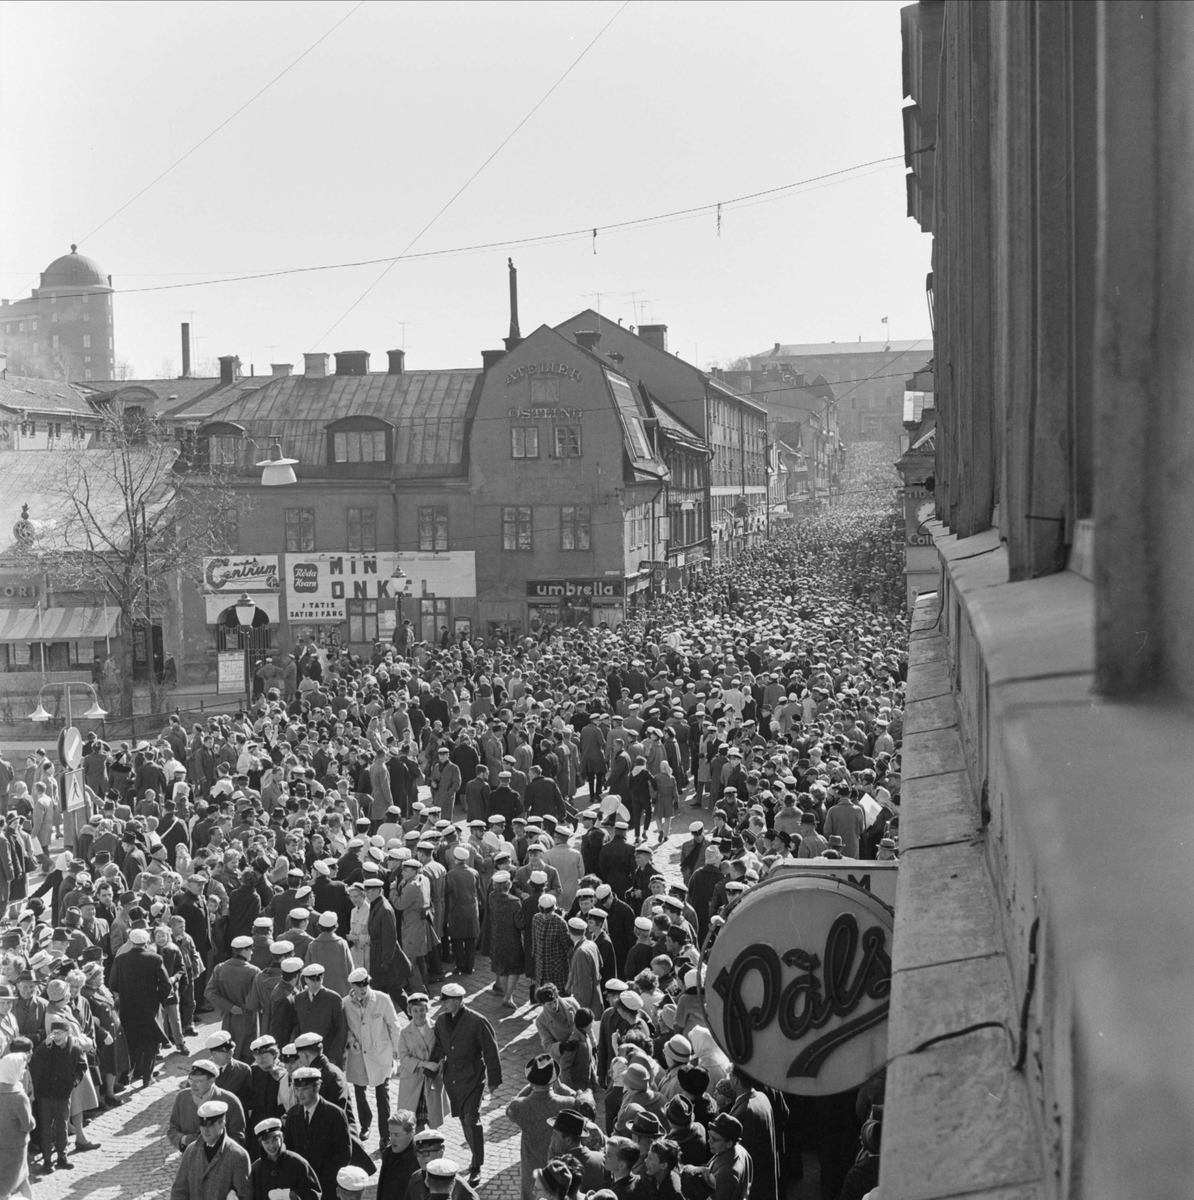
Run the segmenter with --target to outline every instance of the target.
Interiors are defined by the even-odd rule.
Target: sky
[[[507,257],[517,265],[522,334],[591,306],[627,325],[667,323],[670,349],[706,368],[783,343],[929,338],[924,288],[931,242],[905,214],[899,2],[886,0],[827,3],[677,3],[595,0],[572,3],[314,3],[0,3],[0,296],[19,298],[73,241],[113,277],[116,355],[142,379],[180,370],[179,323],[191,320],[198,366],[230,353],[263,373],[270,362],[302,364],[304,351],[370,350],[373,370],[385,370],[387,348],[404,347],[408,370],[473,366],[508,333]],[[429,257],[311,272],[298,269],[395,257],[408,252]],[[454,254],[435,253],[564,233],[574,236]],[[844,171],[842,175],[735,205],[735,199]],[[694,208],[704,211],[618,230],[604,227]],[[275,270],[292,272],[265,279],[205,283]]]

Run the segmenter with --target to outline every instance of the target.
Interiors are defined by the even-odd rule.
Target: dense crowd
[[[29,1176],[66,1168],[91,1148],[86,1121],[154,1080],[166,1053],[188,1054],[197,1016],[213,1010],[220,1024],[193,1056],[165,1134],[179,1152],[174,1200],[351,1197],[375,1181],[379,1200],[472,1195],[484,1162],[481,1098],[502,1081],[493,1027],[464,1001],[478,955],[489,959],[502,1005],[534,1015],[540,1046],[507,1113],[522,1131],[522,1200],[770,1197],[800,1166],[801,1128],[816,1119],[785,1095],[763,1090],[726,1058],[705,1026],[700,998],[702,949],[744,891],[779,865],[804,858],[894,858],[898,852],[899,753],[907,636],[884,489],[862,486],[682,593],[664,595],[620,630],[552,629],[510,645],[378,646],[368,661],[301,646],[249,711],[184,726],[177,715],[153,741],[113,745],[89,734],[82,766],[92,810],[70,849],[50,857],[62,823],[52,763],[36,754],[21,773],[0,757],[0,875],[7,915],[0,939],[0,1196],[31,1193]],[[848,1128],[835,1151],[822,1135],[822,1195],[853,1200],[877,1182],[878,1122],[861,1123],[883,1092],[881,1078],[823,1125]],[[443,1158],[446,1113],[459,1120],[472,1157],[466,1165]],[[668,881],[655,864],[661,847],[678,848],[681,880]]]

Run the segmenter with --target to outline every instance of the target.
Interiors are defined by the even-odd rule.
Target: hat
[[[241,935],[232,939],[231,948],[235,950],[251,949],[253,945],[252,937]],[[130,934],[130,939],[132,938],[132,934]],[[149,940],[147,935],[146,940]],[[133,931],[134,933],[139,931]]]
[[[295,1047],[300,1050],[321,1046],[323,1040],[320,1034],[312,1031],[301,1033],[295,1040]]]
[[[453,851],[453,857],[458,861],[465,861],[469,859],[471,855],[471,851],[466,846],[456,846]]]
[[[294,952],[294,946],[293,942],[286,940],[279,940],[270,943],[269,949],[271,954],[277,957],[288,957]]]
[[[587,926],[585,920],[580,917],[571,917],[567,922],[569,929],[582,934],[586,931]]]
[[[643,1137],[658,1138],[662,1136],[665,1131],[661,1120],[655,1113],[640,1109],[636,1114],[631,1125],[631,1130],[636,1136]],[[639,1070],[643,1070],[640,1066]]]
[[[430,1161],[424,1170],[426,1176],[432,1178],[448,1179],[455,1178],[461,1170],[460,1165],[454,1160],[447,1158],[443,1158]]]
[[[692,833],[697,833],[704,832],[704,824],[699,821],[690,822],[689,831]]]
[[[268,917],[259,917],[254,920],[253,925],[253,929],[272,929],[273,925],[273,919]]]
[[[198,1107],[197,1115],[202,1122],[227,1115],[228,1105],[224,1100],[214,1099],[205,1102]]]
[[[682,1127],[688,1127],[693,1123],[694,1109],[692,1102],[685,1096],[677,1095],[668,1103],[664,1114],[670,1125]]]
[[[622,980],[615,977],[608,980],[604,985],[605,990],[619,995],[627,991],[628,985]]]
[[[567,1196],[572,1190],[574,1179],[573,1171],[562,1159],[552,1159],[544,1167],[535,1170],[533,1174],[535,1183],[547,1194]]]
[[[292,1077],[295,1083],[314,1082],[321,1081],[321,1073],[318,1068],[310,1067],[301,1067],[294,1071]]]
[[[70,1023],[65,1017],[55,1017],[51,1019],[51,1029],[57,1029],[70,1030]]]
[[[300,972],[305,964],[303,960],[297,957],[288,957],[279,964],[281,969],[284,974],[292,974]]]
[[[376,876],[368,876],[363,881],[363,886],[365,889],[384,888],[384,880]]]
[[[417,1147],[425,1147],[445,1144],[445,1137],[435,1129],[427,1128],[415,1134],[413,1141]]]
[[[619,1002],[626,1008],[633,1012],[640,1012],[643,1007],[643,1000],[639,993],[626,989],[619,998]]]
[[[262,1035],[250,1043],[250,1050],[255,1054],[268,1050],[278,1050],[276,1039],[271,1035]]]
[[[508,871],[503,870],[495,873],[491,879],[491,883],[498,884],[510,882],[511,876]]]
[[[464,987],[456,983],[446,983],[441,986],[440,991],[441,998],[450,999],[462,999],[467,995]]]
[[[338,923],[338,919],[336,913],[330,910],[325,912],[320,913],[318,919],[318,925],[324,929],[331,929],[336,927]]]
[[[213,1061],[205,1058],[194,1061],[190,1066],[189,1073],[202,1072],[213,1078],[219,1075],[219,1069]]]
[[[304,907],[294,907],[289,912],[289,919],[295,921],[304,921],[309,919],[310,915],[310,911]]]
[[[688,1062],[693,1054],[691,1043],[686,1038],[678,1034],[672,1037],[665,1045],[665,1055],[669,1061],[670,1065],[680,1065]]]
[[[206,1049],[223,1049],[232,1046],[234,1040],[232,1034],[227,1031],[219,1030],[209,1035],[206,1039],[204,1044]]]
[[[551,1083],[554,1072],[554,1061],[549,1054],[540,1054],[531,1059],[526,1065],[525,1074],[528,1082],[534,1085],[541,1086]]]
[[[648,932],[652,930],[653,926],[652,922],[649,918],[640,916],[634,919],[634,926],[637,931]]]
[[[367,970],[362,967],[357,967],[348,975],[347,980],[350,984],[365,983],[370,983],[370,976]]]
[[[362,1193],[368,1184],[369,1176],[363,1168],[349,1165],[338,1170],[336,1177],[337,1187],[349,1192]]]
[[[259,1137],[272,1132],[281,1131],[282,1127],[282,1121],[276,1117],[271,1117],[258,1122],[254,1127],[254,1133]]]
[[[630,1064],[626,1069],[623,1075],[623,1088],[639,1091],[647,1091],[650,1085],[650,1077],[645,1067],[636,1062]],[[622,996],[624,1000],[631,993],[626,993]]]
[[[556,1115],[554,1119],[547,1122],[550,1127],[567,1136],[579,1138],[583,1135],[586,1127],[585,1117],[579,1112],[573,1109],[564,1109]]]
[[[312,963],[305,966],[301,972],[302,978],[322,978],[325,972],[324,965],[317,963]]]
[[[544,893],[539,897],[538,906],[542,909],[548,910],[556,907],[556,897],[550,893]]]
[[[143,929],[132,929],[129,934],[129,941],[134,945],[144,945],[148,944],[150,937],[148,931]],[[233,943],[235,948],[236,941],[243,940],[251,947],[252,943],[251,937],[242,939],[235,939]]]
[[[725,1112],[721,1112],[709,1122],[708,1129],[717,1133],[724,1138],[730,1141],[736,1142],[740,1140],[742,1136],[743,1128],[738,1119]]]

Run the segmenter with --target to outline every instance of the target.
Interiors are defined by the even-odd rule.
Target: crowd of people
[[[695,589],[661,596],[617,632],[569,627],[498,646],[378,647],[367,661],[306,647],[249,711],[184,726],[177,715],[152,741],[114,745],[88,734],[82,765],[91,811],[67,851],[49,853],[62,831],[53,765],[35,754],[22,774],[1,758],[3,923],[0,948],[0,1197],[31,1194],[31,1177],[74,1168],[73,1156],[92,1150],[87,1121],[153,1082],[172,1053],[190,1057],[165,1133],[180,1158],[173,1200],[352,1197],[376,1181],[379,1200],[473,1195],[485,1160],[481,1099],[501,1084],[501,1063],[491,1022],[465,1002],[478,955],[489,960],[501,1006],[533,1015],[540,1044],[507,1115],[522,1131],[522,1200],[769,1197],[796,1171],[819,1119],[823,1196],[855,1200],[876,1184],[881,1078],[839,1107],[803,1108],[791,1097],[763,1090],[727,1059],[702,1021],[702,951],[743,892],[780,865],[806,858],[895,858],[898,854],[899,755],[907,638],[882,489],[867,485],[724,567],[710,569]],[[444,1119],[459,1119],[470,1161],[445,1159]],[[219,1019],[194,1051],[204,1013]],[[678,854],[679,879],[659,869]]]

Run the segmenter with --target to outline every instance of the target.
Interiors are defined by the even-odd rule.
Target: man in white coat
[[[399,1038],[405,1019],[400,1019],[389,996],[370,987],[370,974],[363,968],[356,968],[348,975],[349,993],[342,1001],[348,1032],[345,1065],[346,1080],[355,1087],[356,1106],[361,1125],[361,1142],[365,1142],[372,1123],[372,1114],[368,1100],[368,1088],[374,1088],[377,1107],[377,1126],[383,1147],[387,1142],[390,1107],[388,1087],[390,1077],[394,1074],[399,1054]]]

